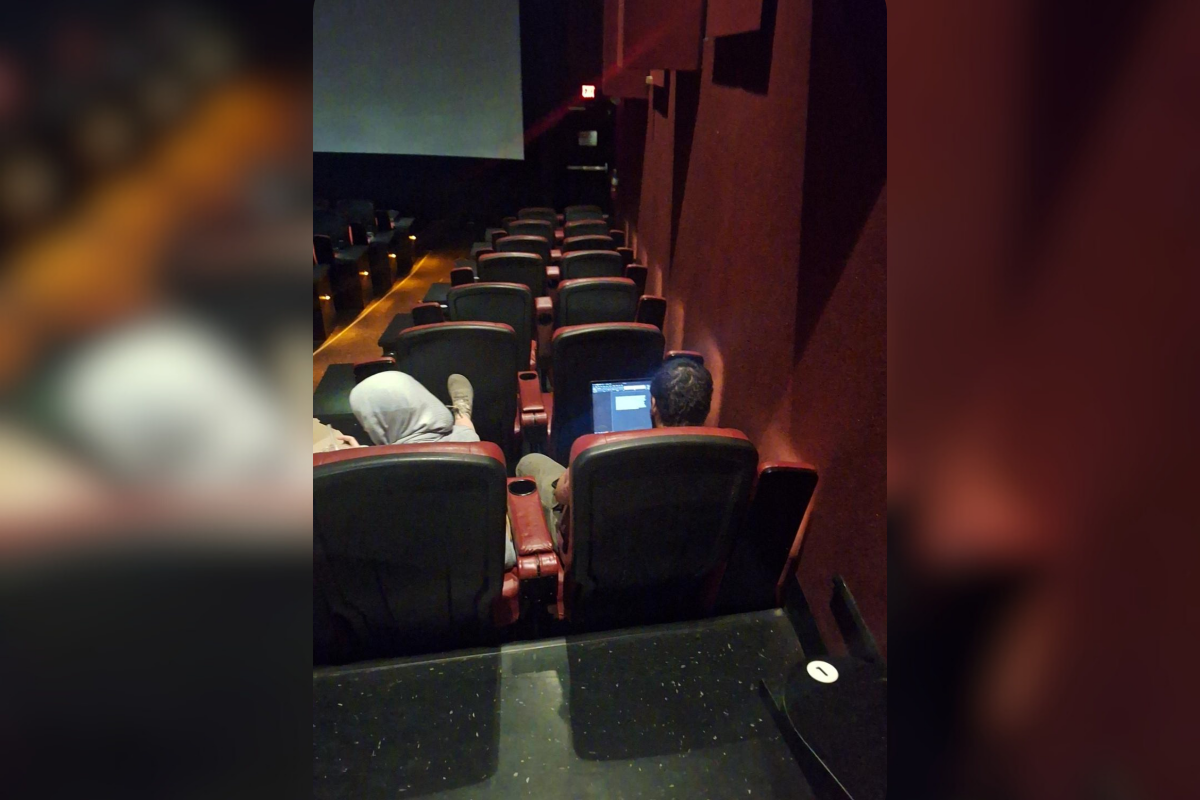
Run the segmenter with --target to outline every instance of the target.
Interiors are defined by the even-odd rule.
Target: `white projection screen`
[[[397,154],[524,159],[520,53],[519,0],[315,0],[313,15],[313,151],[320,152]]]

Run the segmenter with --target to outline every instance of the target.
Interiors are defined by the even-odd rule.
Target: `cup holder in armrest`
[[[538,373],[531,371],[526,371],[518,373],[519,380],[524,381],[534,381],[538,380]]]
[[[548,314],[542,314],[537,317],[537,325],[548,325],[552,323],[553,319],[552,315]]]
[[[508,491],[515,496],[526,496],[534,493],[537,487],[535,481],[528,479],[520,479],[509,482],[508,487]]]

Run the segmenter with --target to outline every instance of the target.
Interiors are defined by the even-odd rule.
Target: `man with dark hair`
[[[709,414],[713,390],[712,376],[704,366],[690,359],[675,358],[662,365],[651,381],[651,417],[654,427],[702,426]],[[559,525],[570,494],[570,474],[567,468],[543,454],[529,454],[519,461],[516,468],[516,476],[533,479],[537,485],[540,499],[546,514],[546,522],[556,544],[560,544]]]
[[[656,374],[651,382],[651,415],[656,427],[702,426],[709,412],[713,390],[712,376],[703,365],[689,359],[675,358],[663,365]]]

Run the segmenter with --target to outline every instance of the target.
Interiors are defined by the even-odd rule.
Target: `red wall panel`
[[[700,67],[700,54],[703,0],[623,0],[621,51],[619,55],[622,65],[645,72],[653,69],[676,70],[694,70]]]
[[[604,33],[602,91],[606,96],[615,97],[646,98],[645,71],[623,65],[621,55],[624,49],[623,19],[624,15],[624,0],[604,0]]]
[[[674,126],[670,112],[671,76],[668,72],[664,87],[652,87],[647,117],[640,205],[635,254],[638,261],[648,267],[647,290],[653,294],[661,294],[670,265],[670,252],[673,193],[672,188],[672,173],[674,145]]]
[[[700,67],[700,59],[703,0],[606,0],[604,11],[605,40],[604,47],[604,92],[613,97],[645,97],[645,78],[652,70],[694,70]]]
[[[763,458],[802,459],[821,471],[821,484],[801,559],[800,577],[827,636],[833,632],[827,609],[829,579],[835,571],[845,575],[877,637],[886,648],[886,554],[885,490],[886,426],[886,192],[867,181],[854,192],[856,204],[829,201],[841,184],[818,184],[813,197],[804,196],[808,142],[812,0],[780,0],[763,29],[729,48],[714,38],[704,43],[701,73],[667,73],[663,87],[653,87],[647,112],[638,209],[627,219],[638,256],[651,269],[650,287],[668,297],[667,344],[702,351],[717,383],[710,422],[740,428],[756,443]],[[820,225],[803,226],[805,202],[826,209]],[[836,268],[805,260],[806,245],[814,253],[837,254]],[[827,228],[841,231],[836,246],[821,241]],[[836,145],[840,138],[818,131],[814,142]],[[845,141],[861,144],[862,136],[845,136]]]
[[[705,33],[709,38],[759,30],[761,25],[764,0],[709,0],[707,22]]]

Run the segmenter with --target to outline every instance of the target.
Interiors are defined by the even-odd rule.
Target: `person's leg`
[[[459,374],[453,374],[448,377],[447,384],[448,391],[451,401],[454,418],[454,426],[475,429],[471,419],[473,407],[473,388],[467,378]]]
[[[462,425],[456,418],[455,424],[452,428],[450,433],[441,440],[442,442],[457,443],[471,443],[480,442],[481,440],[473,426]]]
[[[553,540],[558,544],[557,519],[553,511],[555,504],[553,483],[559,479],[567,468],[545,455],[535,453],[524,456],[518,463],[515,471],[516,477],[529,478],[535,482],[544,511],[548,528]]]

